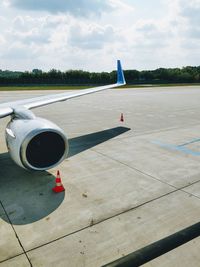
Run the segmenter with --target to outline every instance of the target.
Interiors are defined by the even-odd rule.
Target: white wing
[[[126,84],[123,72],[120,61],[118,59],[117,64],[117,83],[109,85],[101,86],[79,91],[75,93],[63,93],[48,95],[23,100],[15,101],[2,104],[0,104],[0,118],[6,117],[7,116],[13,114],[14,110],[15,109],[19,107],[24,107],[22,108],[30,109],[38,107],[43,106],[57,102],[64,101],[73,98],[97,92],[121,86],[125,84]]]

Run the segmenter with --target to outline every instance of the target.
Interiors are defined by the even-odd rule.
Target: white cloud
[[[9,0],[3,0],[2,2],[2,6],[5,7],[9,7],[10,5],[10,4]]]
[[[4,45],[6,42],[5,38],[1,35],[0,36],[0,46]]]
[[[185,0],[162,0],[165,4],[165,10],[159,10],[164,16],[154,17],[137,17],[138,8],[134,7],[128,0],[91,1],[91,5],[85,5],[86,1],[49,1],[48,9],[45,5],[46,1],[32,0],[23,1],[21,0],[10,0],[10,7],[6,1],[4,4],[4,11],[1,6],[0,15],[1,32],[0,39],[0,52],[1,68],[18,69],[24,69],[41,68],[47,70],[51,68],[66,69],[74,68],[92,70],[113,70],[115,59],[121,58],[126,68],[149,69],[159,67],[169,67],[187,65],[198,65],[198,40],[200,37],[200,18],[198,15],[200,11],[200,0],[192,0],[188,2]],[[56,5],[55,12],[53,12],[54,5]],[[18,9],[13,8],[13,6],[18,7]]]
[[[77,47],[83,49],[101,49],[103,48],[105,44],[116,41],[115,40],[115,35],[114,30],[112,26],[107,25],[104,27],[98,26],[100,25],[96,25],[76,24],[78,25],[74,25],[70,28],[69,37],[69,44],[72,46]]]

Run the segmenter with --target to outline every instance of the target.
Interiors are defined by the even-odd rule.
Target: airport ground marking
[[[188,155],[196,156],[200,156],[200,152],[194,151],[190,149],[189,150],[186,146],[193,143],[198,142],[200,141],[200,139],[195,139],[191,141],[180,145],[177,145],[164,143],[158,140],[155,140],[150,143],[155,144],[161,146],[159,147],[170,149],[170,150],[182,152]]]

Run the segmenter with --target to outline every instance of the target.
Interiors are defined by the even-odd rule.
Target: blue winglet
[[[126,84],[126,81],[125,80],[123,71],[120,60],[117,60],[117,83],[120,84]]]

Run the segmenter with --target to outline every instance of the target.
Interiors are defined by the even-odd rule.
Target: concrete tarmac
[[[33,110],[36,115],[51,120],[63,129],[69,138],[70,150],[69,157],[58,167],[45,172],[31,172],[24,170],[17,166],[10,160],[6,147],[4,134],[6,125],[11,118],[1,119],[0,127],[0,267],[22,266],[95,267],[104,265],[172,234],[198,222],[200,218],[200,106],[200,87],[196,86],[185,87],[122,89],[110,90],[50,105]],[[199,251],[200,247],[199,237],[188,243],[144,265],[147,266],[198,266],[200,259]],[[0,92],[0,102],[4,102],[58,92],[60,91],[36,91],[26,92]],[[55,195],[51,190],[55,182],[55,174],[60,169],[62,181],[66,191]],[[124,122],[119,121],[121,112],[124,114]]]

